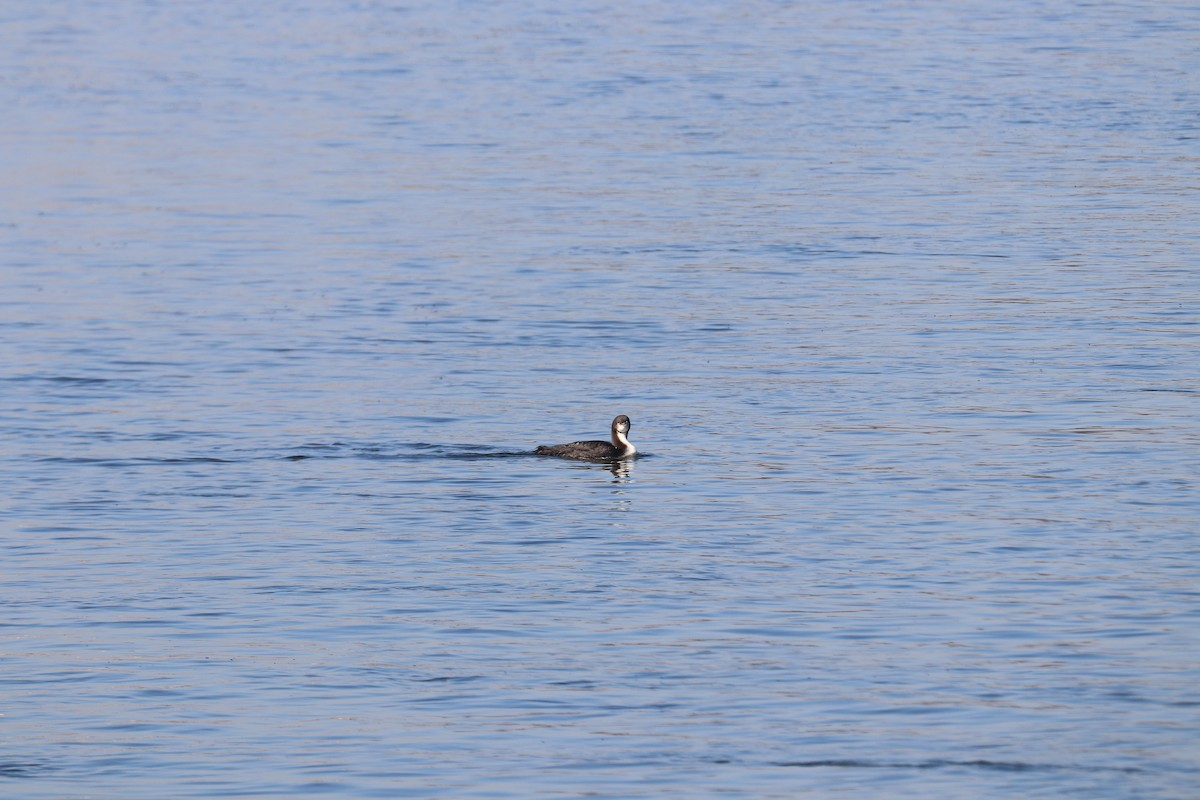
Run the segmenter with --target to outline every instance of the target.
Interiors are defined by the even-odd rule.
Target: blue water
[[[1200,240],[1195,192],[1200,146],[1200,11],[1193,3],[656,2],[123,4],[10,0],[0,11],[0,790],[4,798],[838,798],[1195,798],[1200,779],[1200,358]],[[615,414],[630,414],[641,458],[618,466],[532,457],[534,445],[602,437]]]

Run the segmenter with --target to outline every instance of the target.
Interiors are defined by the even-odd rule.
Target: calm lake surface
[[[8,0],[0,13],[0,792],[16,799],[296,797],[377,798],[1194,798],[1200,785],[1200,47],[1200,7],[1191,2],[474,2],[54,3]],[[615,414],[629,414],[641,458],[616,467],[531,456],[534,445],[603,437]]]

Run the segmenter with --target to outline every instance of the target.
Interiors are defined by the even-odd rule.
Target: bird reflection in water
[[[623,459],[625,460],[614,461],[606,465],[613,476],[616,482],[626,482],[630,477],[632,473],[635,461],[632,459]]]

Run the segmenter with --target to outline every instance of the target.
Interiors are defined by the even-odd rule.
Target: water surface
[[[0,792],[9,797],[590,797],[1193,798],[1200,773],[1197,339],[1200,236],[1195,221],[1200,13],[1189,3],[980,3],[314,3],[235,6],[10,2],[0,14],[0,244],[0,514],[2,559]],[[534,445],[603,436],[614,414],[628,413],[642,458],[618,467],[532,457]]]

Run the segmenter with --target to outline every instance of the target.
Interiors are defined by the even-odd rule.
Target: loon
[[[613,421],[611,427],[611,442],[595,440],[574,442],[566,444],[538,446],[534,452],[538,454],[581,460],[602,461],[612,461],[629,458],[635,455],[637,448],[625,437],[632,425],[627,415],[619,415]]]

